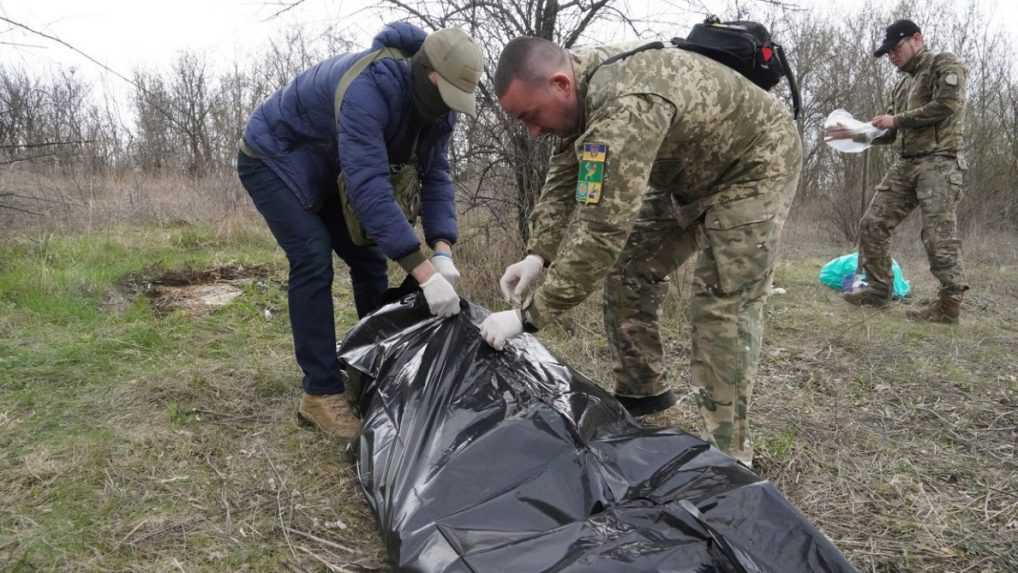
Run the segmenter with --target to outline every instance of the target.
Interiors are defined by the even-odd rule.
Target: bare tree
[[[206,61],[201,57],[193,53],[182,53],[173,67],[173,78],[170,88],[170,110],[188,151],[187,172],[194,177],[201,177],[209,173],[212,162],[212,154],[209,124],[212,102]]]
[[[791,58],[803,94],[803,111],[798,125],[804,144],[805,161],[797,208],[823,206],[832,227],[840,237],[855,241],[859,220],[875,186],[897,154],[894,148],[874,148],[861,155],[838,155],[821,142],[822,121],[834,108],[843,107],[859,118],[869,118],[885,110],[898,74],[886,60],[872,58],[871,50],[882,38],[884,26],[897,17],[910,17],[921,24],[932,50],[957,52],[969,68],[966,155],[970,164],[968,192],[959,214],[964,229],[980,226],[1018,226],[1018,200],[1010,188],[1018,175],[1018,81],[1010,64],[1015,46],[997,30],[976,0],[965,2],[902,0],[891,11],[868,5],[837,21],[798,9],[793,1],[732,0],[719,16],[726,18],[746,17],[766,23]],[[355,48],[333,29],[311,35],[302,29],[288,29],[249,62],[237,62],[225,72],[216,73],[196,54],[182,54],[168,72],[137,71],[128,79],[61,40],[0,16],[1,20],[71,49],[134,86],[133,113],[125,117],[109,99],[97,106],[90,86],[70,67],[44,78],[0,63],[0,167],[98,174],[135,165],[151,175],[181,170],[199,177],[230,169],[249,113],[264,99],[322,58]],[[478,92],[479,116],[463,119],[450,151],[463,208],[479,211],[496,223],[486,229],[494,241],[528,240],[527,220],[543,184],[553,139],[534,140],[502,113],[490,86],[495,60],[505,43],[517,36],[540,36],[569,48],[593,41],[607,29],[623,27],[641,38],[678,36],[687,27],[627,18],[624,0],[557,1],[553,0],[386,0],[381,6],[432,29],[456,25],[476,37],[487,53],[485,78]],[[707,8],[698,0],[674,0],[669,5],[691,15]],[[0,204],[13,206],[11,190],[4,190]]]
[[[160,174],[174,156],[173,135],[173,126],[170,116],[165,110],[169,109],[171,104],[171,96],[163,78],[153,73],[135,71],[133,84],[140,87],[134,92],[134,105],[136,113],[136,135],[132,145],[138,163],[146,173]]]

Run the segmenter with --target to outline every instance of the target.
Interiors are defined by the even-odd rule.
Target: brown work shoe
[[[911,320],[948,324],[959,324],[961,297],[956,295],[941,295],[939,298],[929,303],[918,309],[911,309],[905,313],[907,318]]]
[[[843,295],[844,300],[849,303],[858,306],[868,306],[880,308],[889,306],[891,298],[889,292],[884,290],[867,286],[855,292],[847,293]]]
[[[347,440],[352,440],[360,430],[360,421],[354,414],[348,401],[343,393],[320,395],[304,393],[297,414],[299,423],[306,426],[313,426],[323,432],[332,436]]]

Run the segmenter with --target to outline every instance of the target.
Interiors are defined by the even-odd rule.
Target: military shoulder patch
[[[602,143],[584,143],[579,159],[579,169],[576,196],[577,203],[590,205],[599,203],[601,199],[603,190],[605,165],[608,151],[607,145]]]
[[[958,77],[956,73],[951,73],[946,75],[944,80],[947,85],[952,86],[958,86]]]

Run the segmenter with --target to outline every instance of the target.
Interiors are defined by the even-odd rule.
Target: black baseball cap
[[[885,37],[881,45],[874,53],[874,57],[878,58],[895,48],[900,40],[904,38],[909,37],[917,33],[921,33],[919,26],[912,21],[907,19],[901,19],[896,21],[886,28],[886,32]]]

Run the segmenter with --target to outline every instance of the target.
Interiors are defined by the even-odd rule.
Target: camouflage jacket
[[[893,101],[887,112],[895,117],[897,127],[873,142],[879,144],[890,144],[898,141],[901,157],[914,157],[932,154],[950,156],[955,156],[961,151],[965,107],[967,68],[955,55],[948,53],[932,54],[924,48],[912,58],[903,70],[904,75],[895,86],[893,93]]]
[[[754,195],[746,189],[761,180],[775,175],[776,164],[771,159],[773,143],[798,137],[794,122],[783,104],[733,70],[703,56],[676,48],[650,49],[604,66],[600,63],[632,46],[594,48],[572,54],[581,116],[578,134],[565,139],[560,149],[553,155],[544,187],[530,219],[531,238],[527,250],[552,263],[544,283],[523,306],[527,322],[538,328],[584,300],[607,274],[623,247],[648,186],[673,193],[681,226],[695,222],[714,201],[726,201]],[[745,184],[739,191],[717,192],[728,184]]]

